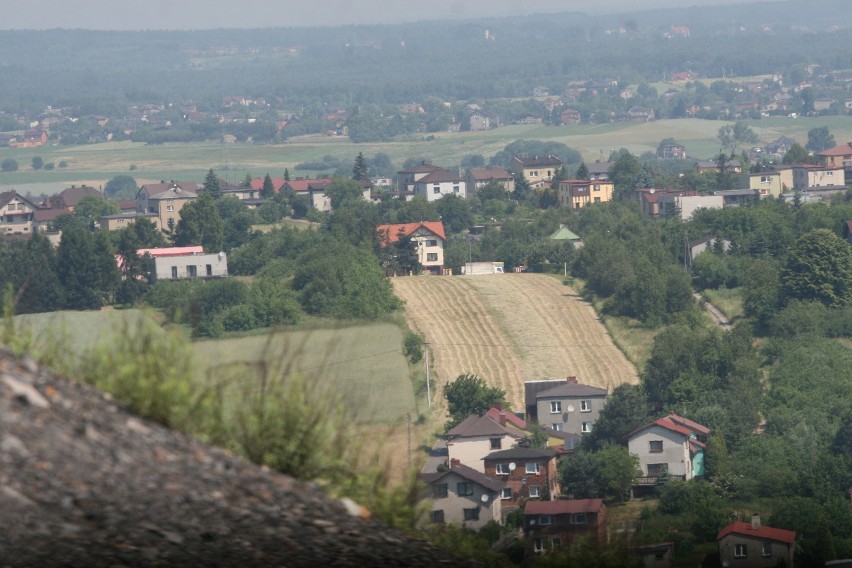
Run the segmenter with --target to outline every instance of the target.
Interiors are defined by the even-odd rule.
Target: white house
[[[200,246],[176,247],[153,249],[141,249],[137,251],[138,256],[148,255],[152,257],[151,281],[205,278],[219,278],[228,276],[227,257],[224,252],[213,254],[205,254]]]
[[[704,426],[672,413],[665,417],[635,430],[628,435],[628,448],[630,453],[639,457],[640,467],[644,477],[639,480],[639,485],[653,485],[658,477],[666,475],[688,481],[694,477],[704,475],[704,450],[710,429]]]
[[[482,473],[460,463],[451,461],[446,471],[422,474],[421,479],[427,486],[427,495],[431,503],[430,521],[437,524],[453,524],[476,530],[491,522],[501,523],[501,501],[500,496],[506,486],[502,480]]]
[[[427,201],[435,201],[447,195],[455,195],[462,198],[466,198],[466,181],[456,174],[442,168],[439,168],[424,176],[414,182],[413,189],[414,194],[425,197]]]
[[[512,418],[508,418],[508,413],[499,413],[497,421],[487,414],[481,415],[472,415],[447,433],[448,439],[447,445],[450,464],[455,460],[481,473],[485,472],[483,459],[494,451],[513,448],[520,439],[525,437],[526,433],[512,423]]]
[[[419,262],[425,271],[438,275],[442,273],[444,262],[444,249],[446,237],[442,221],[426,222],[382,225],[377,227],[377,231],[380,243],[384,246],[388,246],[398,241],[401,235],[410,237],[412,241],[417,242]]]

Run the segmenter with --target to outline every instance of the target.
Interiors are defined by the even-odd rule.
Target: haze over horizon
[[[659,8],[682,8],[690,6],[721,6],[759,2],[777,2],[781,0],[690,0],[620,0],[534,0],[526,2],[519,0],[432,0],[427,3],[403,2],[396,0],[315,0],[309,3],[290,0],[251,0],[239,3],[221,0],[77,0],[0,0],[0,9],[4,15],[0,30],[84,29],[101,30],[185,30],[239,28],[300,27],[398,23],[447,19],[465,19],[562,12],[583,12],[591,14],[630,12]]]

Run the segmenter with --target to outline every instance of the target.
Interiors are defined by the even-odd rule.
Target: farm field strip
[[[402,277],[393,279],[395,293],[405,301],[407,317],[412,328],[423,334],[433,355],[433,400],[441,405],[440,387],[462,373],[477,374],[491,385],[504,389],[513,408],[523,408],[523,380],[554,378],[576,375],[581,382],[610,389],[620,384],[638,382],[636,369],[615,346],[592,307],[576,296],[573,290],[551,276],[530,274],[507,274],[466,277]]]

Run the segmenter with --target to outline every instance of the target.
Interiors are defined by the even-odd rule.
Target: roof
[[[31,201],[25,197],[19,194],[14,189],[4,192],[0,192],[0,207],[4,206],[16,198],[28,204],[32,209],[38,209],[38,206]]]
[[[845,144],[841,144],[832,148],[821,151],[816,154],[823,156],[841,156],[848,155],[852,154],[852,142],[850,142]]]
[[[386,239],[388,243],[394,243],[398,241],[400,231],[407,236],[411,235],[421,228],[428,230],[443,240],[447,240],[442,221],[422,221],[413,223],[381,225],[377,227],[377,231],[382,239]]]
[[[35,209],[33,212],[33,219],[37,222],[48,222],[54,220],[62,215],[71,214],[66,208],[51,208],[49,209]]]
[[[608,390],[583,384],[569,382],[565,384],[559,385],[537,393],[537,399],[554,397],[557,398],[591,396],[607,396]]]
[[[458,175],[442,168],[436,168],[415,182],[417,184],[432,183],[464,181]]]
[[[735,521],[721,530],[718,534],[717,541],[722,539],[727,536],[733,534],[755,538],[770,540],[790,544],[796,541],[796,532],[788,530],[761,525],[758,530],[753,529],[751,523],[740,521]]]
[[[527,502],[524,511],[524,516],[535,515],[551,515],[566,514],[589,513],[598,513],[604,506],[603,499],[560,499],[552,501],[543,501],[531,500]]]
[[[510,435],[517,438],[521,438],[525,433],[511,425],[503,426],[487,415],[479,415],[473,414],[467,418],[461,423],[449,431],[447,435],[451,440],[455,438],[462,437],[497,436]]]
[[[146,191],[148,199],[171,199],[178,195],[181,197],[198,197],[196,192],[200,190],[201,186],[194,182],[172,182],[166,183],[148,184],[141,186],[140,191]]]
[[[654,426],[659,426],[671,431],[681,434],[687,437],[694,435],[696,436],[709,434],[710,429],[697,423],[673,413],[671,413],[667,416],[659,419],[653,422],[640,427],[629,433],[627,437],[631,437],[635,434],[641,431]],[[699,447],[703,448],[703,444]]]
[[[104,195],[96,188],[89,186],[81,185],[83,186],[74,186],[65,189],[56,196],[61,198],[66,207],[73,207],[82,199],[89,196],[96,197],[100,199],[104,199]]]
[[[430,163],[424,161],[409,168],[398,171],[399,174],[418,173],[426,173],[434,171],[436,169],[440,169],[440,167]]]
[[[556,451],[549,448],[544,449],[534,448],[517,447],[493,452],[481,459],[491,461],[511,459],[521,460],[540,459],[548,460],[556,455]]]
[[[537,156],[531,157],[525,157],[515,156],[514,160],[518,161],[523,167],[531,167],[553,165],[561,165],[562,161],[557,157],[553,155],[550,155],[541,157]]]
[[[250,183],[250,188],[256,190],[262,190],[263,188],[265,178],[253,178]],[[272,183],[274,191],[278,192],[281,188],[288,180],[281,178],[271,178]],[[307,180],[297,180],[300,181],[309,181]]]
[[[566,227],[562,226],[556,231],[548,237],[551,240],[581,240],[581,238]]]
[[[154,248],[142,249],[137,250],[137,253],[140,257],[146,253],[153,257],[178,256],[203,253],[203,247],[199,245],[197,246],[175,247]]]
[[[501,415],[505,416],[506,421],[511,422],[515,426],[522,429],[526,428],[526,422],[513,413],[509,411],[498,408],[492,407],[484,414],[499,422]]]
[[[470,174],[472,178],[479,181],[493,179],[498,180],[513,179],[513,174],[504,168],[498,167],[488,167],[486,168],[470,168]]]
[[[535,406],[537,393],[546,390],[560,384],[565,384],[568,379],[543,379],[545,380],[524,381],[525,400],[525,404]]]
[[[427,484],[431,484],[437,482],[452,473],[470,481],[478,484],[494,492],[499,492],[507,485],[502,480],[488,476],[463,464],[457,463],[452,465],[450,469],[442,472],[421,474],[421,479]]]
[[[608,173],[612,165],[612,162],[603,162],[595,161],[597,162],[586,163],[586,168],[589,174],[604,174]]]

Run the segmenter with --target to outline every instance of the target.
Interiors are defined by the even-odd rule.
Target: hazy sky
[[[468,18],[568,11],[594,13],[695,5],[718,5],[742,3],[742,0],[415,0],[0,0],[0,29],[35,29],[70,28],[127,30],[132,29],[193,29],[283,27],[376,23],[390,23],[431,19]]]

